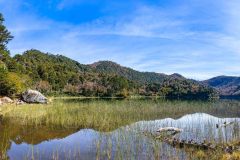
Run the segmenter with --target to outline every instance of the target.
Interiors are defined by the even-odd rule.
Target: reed
[[[231,102],[235,105],[228,106],[228,102],[213,102],[191,101],[173,101],[151,100],[96,100],[80,101],[68,100],[67,104],[65,100],[57,100],[49,105],[33,104],[27,104],[18,106],[12,105],[2,106],[0,113],[4,120],[8,120],[14,123],[20,123],[23,125],[39,126],[43,125],[48,126],[70,128],[92,128],[101,131],[110,131],[125,125],[142,120],[152,120],[166,118],[178,118],[186,114],[199,112],[208,113],[216,116],[221,115],[221,116],[236,115],[236,117],[240,114],[238,109],[239,103]],[[226,112],[226,107],[228,108]]]
[[[133,130],[126,131],[123,126],[129,125],[135,122],[161,119],[168,118],[179,118],[187,114],[196,113],[207,113],[219,117],[240,117],[239,101],[168,101],[153,99],[144,100],[134,99],[116,100],[86,99],[70,99],[59,99],[50,104],[45,105],[37,104],[27,104],[19,106],[13,105],[8,105],[1,107],[0,113],[2,116],[3,123],[19,125],[17,126],[40,128],[44,127],[53,128],[62,128],[68,130],[73,129],[92,128],[101,132],[100,136],[97,140],[91,158],[98,159],[165,159],[211,159],[216,160],[223,159],[230,156],[234,158],[239,156],[239,152],[235,152],[231,155],[226,154],[223,150],[219,149],[213,150],[203,150],[199,148],[189,147],[180,148],[169,145],[165,142],[152,138],[147,137],[139,131],[145,130],[150,131],[151,127],[142,128],[138,126]],[[29,153],[22,159],[38,159],[49,158],[57,160],[60,159],[81,159],[83,156],[79,147],[69,149],[59,147],[51,153],[51,157],[45,157],[47,153],[40,152],[33,147],[29,147]],[[209,119],[208,122],[203,124],[197,130],[190,121],[183,124],[179,123],[176,127],[180,128],[187,125],[184,129],[189,133],[195,133],[197,138],[207,135],[207,141],[212,143],[216,141],[214,132],[216,128],[215,124]],[[239,142],[239,126],[237,122],[232,133],[233,139],[231,142],[225,141],[225,137],[228,133],[224,130],[219,130],[218,136],[220,145],[233,145]],[[13,129],[5,129],[0,135],[0,140],[1,154],[7,159],[6,153],[9,148],[8,142],[2,143],[6,139],[11,139],[6,137],[10,137],[8,132],[13,132]],[[170,126],[172,122],[164,121],[157,123],[155,127],[161,127]],[[111,131],[117,130],[119,132],[115,136],[111,135]],[[185,137],[191,139],[191,134]],[[208,131],[205,133],[202,131]]]

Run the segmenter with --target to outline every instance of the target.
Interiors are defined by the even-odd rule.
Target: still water
[[[218,144],[219,143],[229,143],[237,141],[240,141],[240,115],[238,115],[240,107],[232,107],[237,110],[229,112],[230,105],[238,105],[238,102],[224,101],[225,106],[227,103],[226,112],[222,111],[215,114],[213,110],[203,113],[198,112],[194,113],[187,113],[177,118],[173,119],[173,115],[169,114],[168,118],[149,120],[142,120],[137,122],[133,122],[129,124],[108,132],[99,131],[91,128],[85,128],[81,129],[71,128],[64,129],[45,126],[37,127],[29,127],[18,125],[9,124],[6,122],[2,122],[0,126],[1,135],[0,136],[0,147],[6,159],[14,160],[29,159],[82,159],[86,160],[97,159],[176,159],[188,159],[189,150],[173,147],[167,143],[154,138],[159,135],[156,131],[161,127],[175,127],[183,129],[183,131],[175,137],[182,140],[193,140],[200,143],[204,141]],[[232,124],[225,127],[221,127],[222,124],[232,122]],[[219,128],[215,127],[217,123],[221,126]],[[74,102],[78,104],[83,102]]]

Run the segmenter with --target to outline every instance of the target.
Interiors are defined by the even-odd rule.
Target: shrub
[[[16,73],[4,71],[0,73],[0,95],[6,95],[11,97],[14,96],[18,95],[26,89],[26,87],[30,82],[29,78],[27,76],[23,75],[19,75]]]

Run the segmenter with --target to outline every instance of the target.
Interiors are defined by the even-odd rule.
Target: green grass
[[[52,103],[47,105],[35,104],[29,104],[17,106],[15,105],[9,105],[1,107],[0,113],[3,117],[3,119],[15,123],[21,123],[21,125],[43,126],[49,126],[69,128],[91,128],[102,131],[110,131],[125,125],[142,120],[152,120],[165,118],[169,117],[174,118],[178,118],[186,114],[200,112],[208,113],[219,117],[223,116],[232,117],[240,115],[238,107],[240,102],[220,102],[218,101],[214,102],[192,101],[174,101],[152,100],[80,100],[68,99],[66,100],[56,100]]]

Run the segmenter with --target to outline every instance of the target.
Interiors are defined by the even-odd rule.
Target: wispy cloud
[[[26,50],[32,48],[54,53],[63,54],[77,60],[82,63],[91,63],[98,60],[112,60],[124,65],[143,71],[151,71],[168,73],[169,74],[177,72],[182,74],[190,78],[203,79],[218,75],[239,75],[240,71],[239,65],[240,57],[240,2],[236,0],[229,2],[223,0],[215,1],[200,0],[188,1],[171,1],[171,5],[164,6],[160,4],[151,5],[143,3],[136,5],[135,10],[128,13],[121,12],[121,14],[112,16],[109,14],[90,21],[78,23],[72,23],[68,19],[65,21],[43,16],[35,12],[29,10],[23,11],[23,6],[27,7],[27,2],[13,0],[12,2],[0,0],[0,8],[4,13],[6,17],[6,24],[16,38],[9,45],[10,50],[15,54]],[[87,1],[67,1],[63,0],[55,3],[56,10],[61,10],[68,6],[80,5]],[[91,1],[90,3],[96,3],[96,1]],[[112,6],[105,6],[105,8]]]
[[[76,0],[78,1],[74,0],[61,0],[58,4],[57,2],[56,8],[57,6],[57,9],[61,10],[67,7],[82,3],[85,1],[81,0]]]

